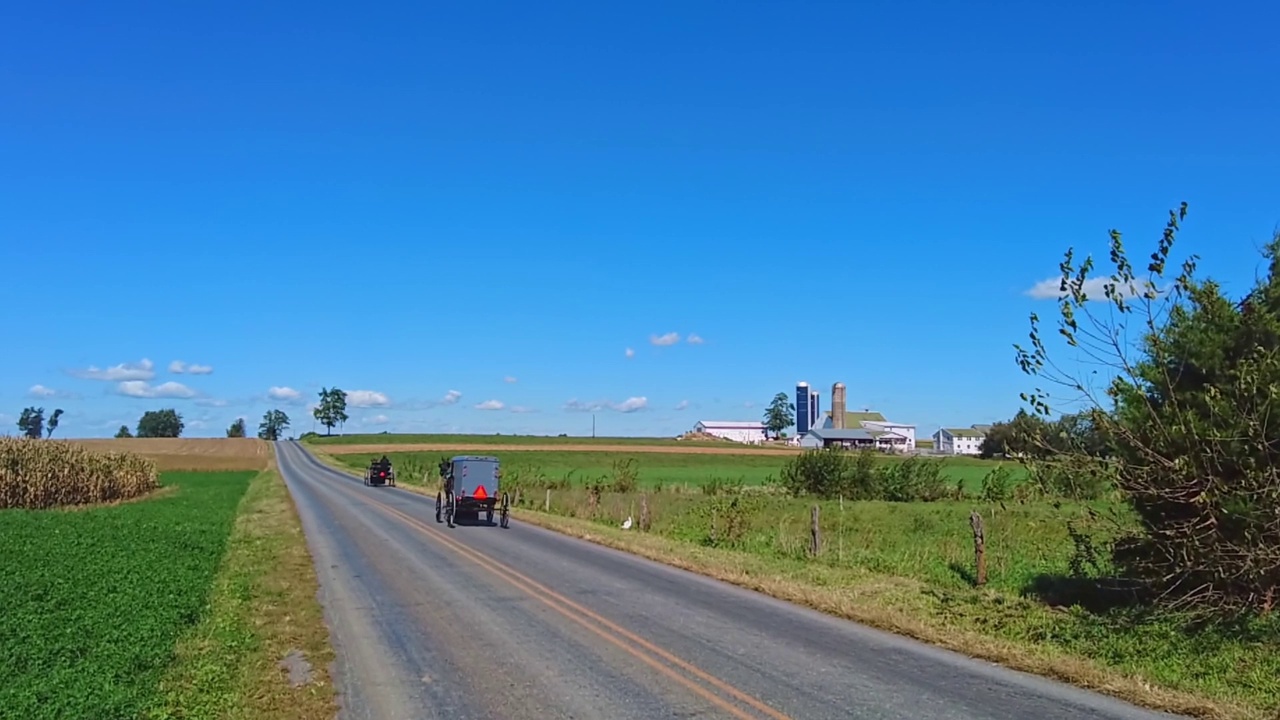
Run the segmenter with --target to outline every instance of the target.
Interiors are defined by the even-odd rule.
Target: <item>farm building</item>
[[[754,421],[699,421],[694,428],[694,432],[706,434],[737,442],[752,444],[762,444],[766,439],[766,431],[762,422]]]
[[[799,442],[800,446],[808,449],[830,447],[839,447],[857,449],[870,448],[887,451],[904,451],[908,439],[904,436],[890,431],[874,430],[863,428],[842,429],[828,428],[816,428],[810,430]]]
[[[982,425],[975,425],[968,428],[941,428],[933,435],[935,451],[943,454],[962,455],[976,455],[980,453],[988,426]]]
[[[889,436],[880,444],[907,451],[914,451],[916,439],[916,425],[889,421],[881,413],[867,410],[862,412],[843,412],[843,428],[838,428],[832,418],[832,412],[824,413],[819,424],[815,426],[815,430],[850,429],[862,429],[870,432],[885,433]]]

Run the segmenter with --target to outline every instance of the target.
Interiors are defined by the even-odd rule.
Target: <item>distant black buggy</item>
[[[457,456],[442,459],[439,466],[442,488],[436,495],[436,522],[447,522],[449,527],[455,527],[455,520],[467,519],[478,521],[480,512],[485,512],[485,522],[492,524],[495,508],[499,514],[499,525],[503,528],[509,527],[510,508],[508,494],[499,490],[500,470],[498,458],[483,456]]]
[[[389,485],[393,487],[396,486],[395,473],[390,460],[384,455],[379,459],[371,460],[368,468],[366,468],[364,478],[364,485],[369,486],[380,486]]]

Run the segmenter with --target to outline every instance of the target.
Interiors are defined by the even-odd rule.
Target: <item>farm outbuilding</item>
[[[908,438],[900,434],[888,431],[859,428],[848,429],[814,428],[801,439],[799,444],[806,449],[830,447],[839,447],[855,449],[870,448],[882,450],[901,451],[907,448]]]
[[[766,431],[763,423],[756,421],[699,421],[694,428],[694,432],[706,434],[732,441],[750,444],[763,444],[766,439]]]

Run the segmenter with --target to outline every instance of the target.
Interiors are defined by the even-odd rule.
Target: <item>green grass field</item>
[[[123,719],[137,717],[159,699],[157,685],[170,663],[178,637],[200,619],[235,519],[238,505],[256,471],[206,473],[168,472],[161,475],[161,485],[177,487],[155,498],[122,505],[71,511],[0,510],[0,545],[6,549],[0,562],[0,649],[0,705],[6,717]]]
[[[683,485],[698,487],[711,483],[755,485],[764,484],[771,474],[776,478],[790,457],[775,455],[737,455],[678,453],[637,453],[502,450],[484,453],[499,458],[505,478],[531,479],[538,476],[553,481],[569,478],[571,484],[583,484],[598,478],[613,479],[616,463],[631,461],[640,485],[645,487]],[[972,458],[948,458],[934,461],[944,463],[943,473],[950,483],[963,483],[967,491],[976,492],[981,486],[982,478],[1000,463]],[[402,469],[398,477],[405,482],[420,482],[423,471],[434,471],[440,457],[471,453],[445,450],[438,452],[387,453],[394,466]],[[335,455],[340,462],[354,470],[363,471],[375,454]],[[1005,463],[1016,479],[1025,476],[1024,468],[1016,463]],[[898,462],[898,458],[886,457],[881,462]]]
[[[1274,652],[1274,639],[1280,635],[1280,618],[1236,628],[1192,627],[1187,618],[1120,608],[1102,610],[1092,584],[1072,574],[1073,560],[1086,557],[1066,529],[1069,521],[1104,557],[1097,567],[1083,562],[1085,573],[1095,576],[1109,571],[1103,543],[1134,522],[1126,508],[1103,501],[1088,503],[1041,501],[986,504],[975,500],[917,503],[819,501],[823,546],[817,559],[809,557],[811,500],[772,496],[665,493],[647,496],[652,525],[649,535],[616,530],[625,518],[640,519],[639,494],[604,492],[593,512],[585,489],[553,490],[551,514],[590,522],[616,538],[620,548],[653,536],[673,541],[658,558],[744,569],[751,576],[789,585],[797,597],[822,605],[851,592],[857,619],[902,631],[916,630],[933,641],[970,652],[985,643],[999,659],[1010,647],[1022,655],[1022,665],[1076,682],[1098,675],[1052,658],[1082,658],[1116,677],[1138,677],[1142,683],[1208,700],[1210,705],[1246,707],[1262,714],[1280,712],[1280,653]],[[984,588],[974,587],[975,563],[969,513],[976,508],[985,520],[988,581]],[[544,497],[540,494],[521,501],[523,508],[541,510]],[[1177,707],[1195,711],[1195,699]],[[727,553],[709,559],[707,551]]]

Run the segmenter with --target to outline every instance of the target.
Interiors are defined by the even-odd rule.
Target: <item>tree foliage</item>
[[[320,398],[318,405],[313,411],[313,415],[326,429],[326,436],[331,435],[332,428],[343,423],[349,419],[346,410],[346,393],[337,387],[331,388],[322,388],[319,394]]]
[[[42,438],[44,434],[44,408],[28,407],[23,409],[16,425],[27,438],[38,439]]]
[[[137,422],[136,437],[143,438],[179,438],[185,426],[181,415],[174,409],[163,409],[156,411],[146,411]]]
[[[244,438],[246,435],[246,426],[244,418],[237,418],[229,427],[226,432],[226,436],[229,438]]]
[[[260,424],[258,434],[258,438],[273,441],[279,440],[284,431],[289,426],[290,421],[286,413],[278,409],[274,409],[265,413],[263,420]]]
[[[48,421],[46,427],[46,437],[50,438],[59,425],[60,419],[64,412],[60,407],[53,412]]]
[[[780,436],[781,432],[795,423],[795,407],[785,392],[778,392],[764,412],[763,424],[766,430],[770,432],[776,437]]]
[[[118,439],[129,438],[133,437],[133,435],[129,428],[125,425],[121,425],[114,437]]]
[[[1022,371],[1067,389],[1087,408],[1082,413],[1107,451],[1091,454],[1076,436],[1063,438],[1059,452],[1044,463],[1053,470],[1107,479],[1120,490],[1140,518],[1140,531],[1115,542],[1112,553],[1115,566],[1128,577],[1143,582],[1162,604],[1230,611],[1272,609],[1280,583],[1280,428],[1272,424],[1280,394],[1280,233],[1264,248],[1268,271],[1239,303],[1226,298],[1216,281],[1195,278],[1196,256],[1190,256],[1167,288],[1158,288],[1187,208],[1185,202],[1171,216],[1146,268],[1147,280],[1140,280],[1126,253],[1119,231],[1112,230],[1110,259],[1115,269],[1104,289],[1106,313],[1094,313],[1087,305],[1086,280],[1093,268],[1092,257],[1077,265],[1069,248],[1061,265],[1058,335],[1092,368],[1088,373],[1066,371],[1050,359],[1034,312],[1031,317],[1031,350],[1014,345]],[[1052,410],[1048,391],[1038,388],[1022,396],[1036,414],[1046,418]],[[1101,371],[1110,375],[1101,392],[1087,379]]]

